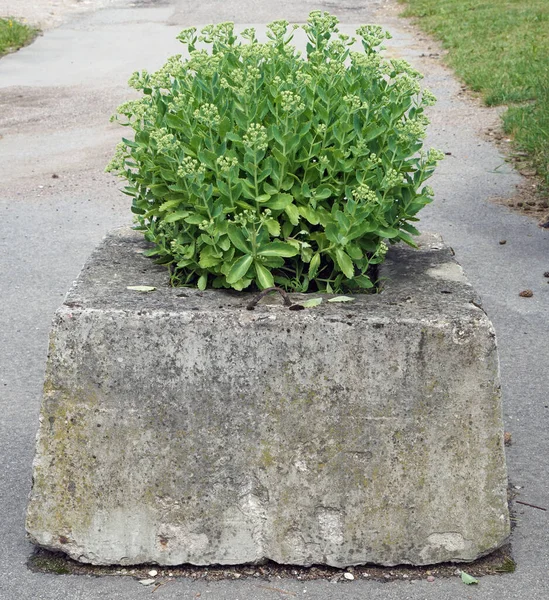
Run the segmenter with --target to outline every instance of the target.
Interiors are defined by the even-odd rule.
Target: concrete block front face
[[[268,559],[294,565],[415,564],[473,560],[503,544],[509,532],[497,351],[493,328],[459,267],[436,237],[423,237],[420,250],[393,248],[381,274],[386,285],[379,295],[359,296],[350,304],[326,303],[311,309],[290,312],[275,296],[262,300],[253,312],[245,309],[253,294],[168,288],[165,270],[141,255],[146,245],[138,233],[117,229],[93,255],[55,317],[51,337],[27,525],[32,540],[39,545],[64,552],[78,560],[95,564],[238,564]],[[152,285],[158,289],[146,294],[126,289],[133,285]]]

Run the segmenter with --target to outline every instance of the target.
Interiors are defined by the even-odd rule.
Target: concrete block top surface
[[[313,309],[302,311],[289,311],[283,305],[279,295],[271,294],[259,302],[254,312],[248,313],[252,320],[259,312],[281,308],[277,313],[286,314],[288,319],[327,318],[351,312],[357,318],[382,320],[407,319],[428,319],[438,321],[448,315],[453,319],[482,319],[484,315],[478,295],[467,280],[461,266],[454,260],[452,250],[445,246],[440,236],[426,233],[417,239],[418,249],[412,249],[402,244],[390,248],[386,261],[379,268],[381,294],[357,294],[353,303],[323,303]],[[174,288],[170,286],[166,267],[155,263],[143,253],[150,247],[141,234],[128,228],[121,228],[111,232],[91,256],[65,300],[65,307],[134,311],[159,311],[174,312],[197,311],[220,312],[244,310],[256,294],[229,290],[206,290],[202,292],[195,288]],[[151,286],[156,288],[153,293],[141,293],[127,288],[131,286]],[[314,294],[291,294],[292,301],[296,304]],[[315,294],[327,299],[331,295]]]

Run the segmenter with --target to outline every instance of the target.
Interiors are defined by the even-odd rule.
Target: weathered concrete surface
[[[93,255],[55,317],[51,339],[27,528],[34,542],[88,563],[232,564],[271,559],[281,563],[347,565],[371,562],[388,564],[471,560],[499,546],[509,534],[497,352],[493,329],[463,273],[437,238],[425,237],[421,251],[394,248],[383,270],[385,289],[380,295],[358,297],[353,304],[327,304],[297,312],[287,310],[275,297],[262,302],[254,312],[245,309],[250,294],[168,288],[166,272],[141,255],[145,244],[140,235],[124,229],[113,232]],[[145,294],[127,290],[127,285],[156,285],[157,291]]]

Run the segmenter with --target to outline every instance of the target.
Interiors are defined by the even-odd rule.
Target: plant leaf
[[[345,296],[339,296],[328,299],[327,302],[336,303],[340,303],[351,302],[355,301],[355,297]]]
[[[347,278],[352,279],[354,276],[354,267],[353,263],[351,259],[344,251],[337,247],[336,252],[337,263]]]
[[[289,194],[283,193],[279,193],[271,197],[269,201],[265,202],[265,206],[274,210],[282,210],[286,208],[293,200],[293,196]]]
[[[297,226],[299,223],[299,215],[300,217],[297,207],[293,204],[289,204],[285,209],[285,213],[286,213],[292,225]]]
[[[239,227],[231,223],[228,227],[227,232],[230,240],[235,247],[242,252],[246,253],[250,252],[251,248],[244,238],[242,231]]]
[[[478,580],[467,573],[463,571],[461,571],[461,579],[466,585],[478,584],[479,582]]]
[[[264,289],[274,286],[274,280],[272,275],[270,271],[264,266],[260,263],[256,261],[254,265],[256,271],[257,277],[258,282],[261,288]]]
[[[247,272],[253,261],[253,257],[249,254],[242,257],[235,262],[231,268],[227,276],[227,283],[232,284],[236,283],[245,276]]]
[[[312,298],[303,302],[299,303],[304,307],[309,308],[317,306],[322,303],[323,299],[318,297],[316,298]]]
[[[262,256],[273,256],[288,257],[292,257],[299,253],[297,249],[292,245],[287,243],[279,241],[274,241],[261,246],[258,251],[258,254]]]
[[[140,285],[136,286],[127,286],[128,291],[129,290],[141,292],[150,292],[156,290],[156,287],[151,286],[147,286]]]
[[[281,232],[281,230],[280,225],[278,221],[274,219],[268,219],[265,221],[265,225],[271,236],[275,237],[279,237]]]

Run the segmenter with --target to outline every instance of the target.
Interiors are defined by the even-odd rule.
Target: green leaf
[[[391,239],[399,236],[399,232],[398,230],[393,228],[388,228],[380,227],[378,228],[377,228],[376,232],[379,236],[384,238]]]
[[[238,135],[232,132],[227,132],[225,135],[225,139],[229,140],[233,142],[237,142],[237,143],[242,141],[242,138]]]
[[[292,257],[298,254],[298,250],[290,244],[284,242],[278,241],[273,242],[260,246],[258,254],[262,256],[271,256],[288,257]]]
[[[235,247],[242,252],[247,254],[247,253],[251,252],[251,247],[245,239],[243,235],[242,230],[237,226],[231,223],[228,226],[227,232],[230,240]]]
[[[207,283],[207,274],[205,273],[200,276],[200,277],[197,284],[198,289],[202,291],[206,289]]]
[[[253,261],[253,257],[249,254],[242,257],[235,262],[231,268],[228,274],[226,279],[229,284],[233,284],[244,278],[250,267]]]
[[[320,305],[323,301],[323,299],[319,297],[315,298],[312,298],[303,302],[299,303],[304,307],[307,308],[311,308]]]
[[[463,571],[461,571],[461,579],[466,585],[478,584],[479,582],[477,579],[467,573]]]
[[[274,237],[279,237],[281,232],[281,230],[280,225],[278,221],[274,219],[268,219],[265,221],[265,225],[270,235]]]
[[[207,247],[200,252],[199,266],[205,269],[215,266],[221,262],[221,257],[215,253],[215,249],[211,247]]]
[[[141,292],[150,292],[156,290],[156,287],[150,286],[146,286],[140,285],[142,286],[137,285],[139,286],[127,286],[128,291],[129,290]]]
[[[293,202],[293,196],[289,194],[283,193],[279,193],[271,197],[269,201],[265,202],[265,206],[274,210],[284,210],[289,204]]]
[[[304,217],[307,221],[313,225],[317,225],[320,221],[319,217],[315,211],[309,206],[299,206],[298,209],[299,214]]]
[[[171,223],[175,222],[179,220],[186,220],[189,216],[189,212],[187,211],[179,211],[168,214],[163,220],[164,223]],[[204,217],[201,217],[201,223],[204,219]]]
[[[348,279],[352,279],[354,276],[354,267],[351,259],[342,249],[338,248],[336,250],[336,256],[337,262],[342,271]]]
[[[345,296],[339,296],[328,299],[327,302],[334,303],[342,303],[351,302],[355,301],[355,297]]]
[[[317,200],[321,200],[326,199],[333,195],[334,193],[329,187],[323,186],[323,187],[316,188],[314,196]]]
[[[312,258],[310,262],[309,267],[308,274],[310,279],[313,280],[315,277],[317,273],[318,269],[320,265],[320,256],[317,252]]]
[[[360,287],[364,289],[370,289],[374,287],[373,283],[368,276],[364,275],[361,275],[354,278],[353,281],[355,283]]]
[[[261,289],[265,289],[274,286],[274,280],[272,275],[270,271],[258,261],[254,261],[254,266],[256,271],[258,283]]]
[[[218,126],[218,132],[221,139],[225,138],[231,126],[231,122],[229,118],[228,117],[224,117],[221,121]]]
[[[278,190],[273,186],[267,182],[264,182],[263,185],[264,192],[272,196],[278,193]]]
[[[376,125],[375,123],[364,129],[362,140],[367,143],[377,137],[386,130],[386,125]]]
[[[299,215],[300,217],[297,207],[293,204],[289,204],[289,205],[285,207],[285,211],[291,223],[295,226],[299,224]]]

